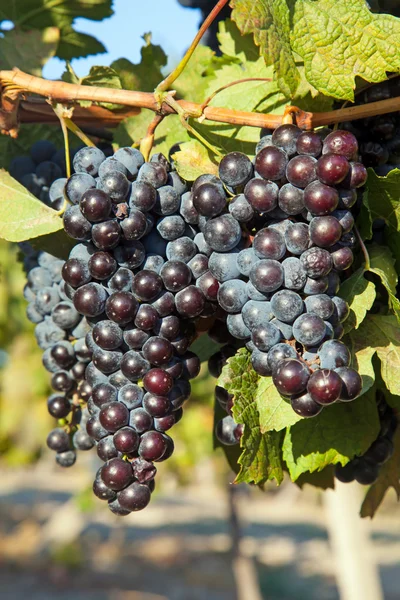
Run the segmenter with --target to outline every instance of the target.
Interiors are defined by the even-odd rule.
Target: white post
[[[360,518],[359,512],[363,497],[362,490],[358,484],[346,484],[335,481],[336,490],[327,490],[324,495],[330,539],[336,563],[336,576],[341,600],[383,600],[383,594],[377,566],[373,556],[373,549],[370,537],[370,527],[368,521]]]

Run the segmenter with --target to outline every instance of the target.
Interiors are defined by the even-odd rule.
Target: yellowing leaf
[[[218,165],[212,160],[211,160],[209,151],[199,142],[194,140],[182,144],[180,150],[174,154],[174,158],[177,171],[181,177],[188,181],[193,181],[203,173],[218,174]]]
[[[38,200],[20,184],[5,171],[1,169],[0,174],[0,237],[9,241],[17,242],[26,240],[57,231],[63,228],[62,220],[55,211],[48,207]]]

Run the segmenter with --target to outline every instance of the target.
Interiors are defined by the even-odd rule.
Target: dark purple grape
[[[143,384],[146,391],[156,395],[160,395],[164,396],[168,394],[171,390],[173,385],[173,379],[171,375],[164,370],[159,368],[153,368],[146,373],[143,378]]]
[[[325,216],[321,217],[315,217],[311,220],[309,228],[309,233],[311,241],[316,245],[324,248],[331,247],[339,241],[342,235],[343,230],[338,219],[332,216]]]
[[[150,488],[146,485],[138,482],[133,482],[133,483],[118,493],[118,500],[122,508],[130,512],[142,510],[149,504],[151,496]]]
[[[108,404],[117,400],[117,391],[115,387],[109,383],[99,383],[93,387],[92,392],[92,398],[93,402],[97,407],[101,408],[103,405]]]
[[[300,257],[300,261],[308,276],[314,279],[320,278],[326,275],[331,271],[333,264],[332,258],[329,252],[321,248],[314,247],[305,251]]]
[[[123,333],[121,328],[115,323],[111,321],[105,320],[97,323],[94,325],[92,332],[94,342],[101,348],[105,350],[115,350],[122,344],[123,340]]]
[[[353,252],[350,248],[344,247],[338,249],[331,253],[334,268],[339,271],[343,271],[348,269],[353,264],[354,258]]]
[[[329,134],[323,141],[323,154],[331,153],[343,156],[349,160],[353,159],[357,156],[358,150],[358,145],[356,137],[351,132],[344,130],[336,130]]]
[[[258,178],[254,178],[247,183],[244,190],[244,196],[255,210],[261,213],[269,212],[278,206],[278,195],[279,189],[276,183]]]
[[[131,464],[119,458],[113,458],[103,465],[100,472],[101,474],[101,478],[107,487],[116,491],[121,490],[131,483],[133,476]]]
[[[354,369],[347,367],[340,367],[335,369],[336,373],[341,377],[343,383],[342,392],[340,400],[345,402],[354,400],[356,398],[360,395],[362,388],[362,380],[360,375]]]
[[[152,417],[156,418],[160,418],[166,416],[171,410],[171,403],[168,397],[164,396],[158,396],[153,394],[145,393],[143,400],[143,407]]]
[[[296,143],[298,139],[302,132],[300,128],[292,124],[283,124],[274,130],[271,140],[274,146],[277,146],[282,149],[290,156],[294,155],[296,152]]]
[[[199,277],[201,278],[196,281],[196,285],[201,291],[206,299],[210,301],[214,301],[217,299],[218,293],[220,286],[219,281],[214,277],[210,271],[208,271]]]
[[[260,151],[256,156],[255,161],[255,169],[259,175],[261,175],[265,180],[277,181],[281,180],[285,175],[288,159],[288,155],[282,150],[273,146],[267,146]]]
[[[253,171],[253,166],[249,158],[244,154],[240,152],[231,152],[224,156],[219,165],[219,175],[221,180],[228,186],[233,187],[242,186],[251,178]],[[197,195],[198,190],[197,188],[196,193]]]
[[[314,157],[307,155],[300,155],[292,158],[287,165],[286,172],[286,177],[290,184],[303,189],[316,179],[316,169],[317,161]]]
[[[271,228],[264,228],[259,230],[255,236],[253,242],[253,248],[255,253],[258,258],[267,259],[279,260],[286,254],[286,247],[284,237],[278,230]]]
[[[300,155],[309,155],[318,158],[322,152],[322,144],[321,137],[315,132],[308,131],[306,132],[302,132],[298,137],[296,143],[296,152]]]
[[[288,215],[291,216],[300,214],[304,209],[304,191],[298,187],[296,187],[290,183],[287,183],[282,186],[279,191],[278,204],[280,209]]]
[[[58,394],[52,394],[47,401],[47,408],[50,415],[57,419],[61,419],[67,416],[71,411],[71,404],[69,400],[64,395]]]
[[[165,453],[167,449],[167,445],[164,436],[161,432],[153,431],[149,431],[144,433],[141,437],[138,451],[141,458],[150,461],[156,461],[161,459]]]
[[[133,351],[126,352],[121,361],[121,370],[123,374],[131,381],[137,381],[144,377],[145,374],[149,372],[150,366],[149,362],[142,357],[137,351]]]
[[[68,372],[64,370],[61,370],[54,373],[51,379],[51,384],[52,388],[56,391],[63,392],[67,392],[71,390],[74,386],[74,380]]]
[[[104,250],[110,250],[116,247],[120,240],[121,232],[119,223],[116,219],[112,219],[100,223],[96,223],[92,228],[92,239],[94,243],[99,249]]]
[[[284,271],[282,266],[278,261],[269,259],[263,259],[254,265],[250,273],[250,281],[258,291],[265,293],[274,291],[282,285],[284,277]]]
[[[144,236],[146,232],[147,228],[147,220],[145,214],[139,210],[135,209],[130,209],[129,216],[121,221],[121,227],[123,236],[125,240],[131,241],[138,240]]]
[[[192,278],[192,275],[189,267],[184,262],[177,260],[170,260],[165,263],[161,269],[160,274],[163,283],[166,289],[173,292],[180,291],[189,285]]]
[[[366,167],[362,163],[356,162],[350,162],[350,168],[348,173],[346,177],[343,181],[341,185],[346,188],[360,188],[366,183],[368,175]]]
[[[348,173],[350,168],[349,162],[344,156],[330,153],[324,155],[318,159],[317,163],[316,172],[319,180],[323,183],[330,186],[337,185],[343,181]]]
[[[154,206],[156,202],[157,198],[157,191],[151,184],[144,181],[137,181],[132,184],[129,202],[130,207],[136,209],[146,212],[150,211]]]
[[[114,434],[113,439],[114,444],[117,451],[126,454],[130,454],[136,451],[138,447],[139,443],[139,435],[133,428],[129,427],[122,427]]]
[[[285,396],[290,396],[300,394],[306,390],[307,384],[310,377],[310,370],[306,364],[297,359],[288,358],[281,361],[273,372],[273,381],[279,392]]]
[[[153,419],[145,409],[139,407],[138,408],[131,410],[129,424],[136,432],[140,434],[151,429],[153,423]]]
[[[118,452],[114,444],[112,435],[108,435],[97,442],[96,449],[98,457],[103,461],[106,462],[111,459],[118,457]]]
[[[316,416],[322,411],[323,407],[315,402],[307,392],[301,395],[291,398],[291,406],[294,411],[297,414],[302,417],[307,418]]]
[[[227,252],[237,246],[241,238],[241,230],[238,221],[228,214],[208,220],[204,229],[204,238],[208,245],[214,250],[218,252]]]
[[[115,260],[110,253],[102,251],[94,253],[90,258],[88,265],[91,276],[95,279],[99,280],[103,280],[107,279],[115,272],[117,268],[117,264]]]
[[[355,478],[357,482],[363,485],[371,485],[376,482],[379,476],[379,465],[377,465],[365,460],[360,459],[356,464],[354,474],[355,472]]]
[[[105,309],[107,317],[119,325],[125,325],[134,320],[138,304],[133,294],[126,292],[115,292],[109,296],[105,305]]]
[[[116,432],[119,429],[127,425],[129,418],[129,412],[126,406],[121,402],[112,402],[103,406],[100,411],[99,418],[100,422],[104,428],[108,431],[112,433]]]
[[[173,347],[169,341],[163,338],[157,336],[153,336],[148,339],[143,346],[143,350],[142,348],[144,358],[149,361],[152,365],[159,366],[163,365],[167,363],[172,359],[173,353]]]
[[[97,223],[106,220],[110,215],[112,203],[109,196],[102,190],[94,188],[86,191],[83,195],[80,201],[80,209],[82,213],[86,218],[86,219],[92,223]]]
[[[215,430],[215,434],[218,440],[224,445],[230,446],[235,445],[239,442],[235,435],[235,432],[237,425],[232,417],[233,416],[226,416],[217,423]]]
[[[75,288],[90,282],[91,277],[88,265],[86,261],[76,258],[69,258],[64,264],[62,268],[62,276],[65,282]]]
[[[205,301],[204,295],[199,287],[191,285],[178,292],[175,297],[175,303],[177,312],[184,318],[193,318],[201,314],[204,307]]]
[[[329,214],[335,210],[339,202],[339,196],[338,191],[334,188],[317,181],[314,181],[308,185],[304,191],[304,205],[311,214],[315,216],[321,216]]]
[[[56,452],[62,452],[66,451],[70,449],[70,440],[69,436],[64,429],[60,428],[56,428],[50,432],[47,438],[47,446],[52,450]]]
[[[308,382],[307,390],[313,400],[319,404],[326,405],[336,402],[340,398],[342,391],[342,381],[339,375],[335,371],[326,369],[319,369],[312,373]]]
[[[226,208],[226,198],[224,190],[221,186],[210,183],[205,183],[196,187],[195,192],[192,192],[193,205],[199,214],[208,217],[216,217]]]
[[[149,302],[155,299],[160,293],[163,287],[163,282],[160,276],[153,271],[143,270],[135,275],[132,286],[132,290],[135,296],[141,301]]]

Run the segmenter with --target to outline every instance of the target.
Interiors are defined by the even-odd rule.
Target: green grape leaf
[[[329,465],[320,471],[314,472],[313,473],[307,472],[301,474],[297,479],[295,483],[299,488],[303,489],[305,485],[310,485],[316,488],[323,489],[323,490],[330,489],[334,489],[335,486],[334,469],[333,465]]]
[[[193,141],[183,143],[178,151],[174,155],[174,159],[177,171],[181,177],[187,181],[194,181],[196,178],[204,173],[218,174],[218,166],[211,158],[210,153],[205,146],[196,140],[191,140]]]
[[[353,456],[363,454],[378,435],[380,426],[374,391],[372,390],[352,402],[335,404],[324,409],[318,416],[300,421],[286,430],[283,446],[283,456],[289,471],[292,480],[296,481],[302,473],[320,471],[329,465],[340,463],[344,466]]]
[[[68,61],[77,58],[104,53],[106,49],[102,43],[93,36],[76,31],[71,27],[67,26],[62,28],[60,42],[58,46],[57,53],[58,58]]]
[[[185,69],[174,84],[178,96],[192,101],[201,103],[207,98],[207,91],[210,81],[216,80],[217,74],[216,72],[226,61],[231,62],[230,58],[226,59],[216,57],[214,52],[208,46],[198,46],[191,57],[190,64],[190,69]]]
[[[387,71],[400,71],[400,20],[388,15],[371,13],[366,3],[359,0],[298,0],[295,5],[292,23],[291,42],[292,49],[303,59],[308,80],[316,89],[325,94],[336,98],[350,100],[354,100],[355,77],[358,76],[369,82],[377,82],[385,80]]]
[[[234,397],[233,415],[236,422],[244,424],[244,431],[240,444],[242,452],[238,461],[241,466],[240,471],[235,481],[240,482],[254,483],[260,485],[269,480],[275,479],[279,485],[283,479],[283,469],[281,457],[282,432],[272,431],[261,434],[258,409],[254,398],[259,377],[251,367],[250,355],[247,350],[241,348],[236,355],[228,360],[217,383],[220,386],[228,390]]]
[[[375,174],[374,170],[368,169],[368,175],[359,222],[361,236],[365,239],[370,239],[372,236],[372,223],[378,219],[383,219],[386,224],[384,231],[386,245],[390,248],[397,263],[397,268],[400,269],[400,238],[399,234],[400,226],[400,169],[394,169],[385,177],[381,177]]]
[[[359,348],[357,356],[360,356],[364,364],[369,361],[372,370],[371,360],[376,353],[381,363],[381,375],[388,389],[392,394],[400,396],[400,380],[399,376],[400,362],[400,330],[397,319],[394,315],[376,315],[368,314],[364,321],[358,329],[351,332],[350,337],[355,348]]]
[[[163,50],[160,46],[151,44],[151,34],[145,34],[143,37],[145,44],[141,49],[141,61],[137,65],[124,58],[119,59],[113,62],[111,66],[118,74],[121,80],[123,89],[153,92],[158,83],[164,78],[161,70],[167,63],[167,57]]]
[[[122,89],[121,79],[115,70],[110,67],[104,66],[93,66],[90,70],[89,74],[81,79],[80,82],[82,85],[106,87],[117,89]],[[120,105],[110,103],[100,102],[99,104],[110,110],[120,108]],[[89,101],[80,101],[79,103],[83,106],[87,106],[93,103]]]
[[[365,497],[361,507],[360,515],[364,518],[368,517],[373,518],[385,495],[391,487],[395,490],[398,500],[400,500],[400,428],[397,428],[393,439],[394,447],[394,451],[393,455],[381,468],[378,480],[370,487]]]
[[[256,45],[260,47],[260,51],[267,65],[274,65],[279,86],[288,98],[294,95],[300,82],[300,76],[296,67],[295,59],[290,44],[291,14],[287,0],[264,0],[258,3],[251,0],[232,0],[231,5],[233,9],[232,16],[242,34],[253,33]]]
[[[389,248],[374,244],[368,247],[368,250],[370,258],[370,267],[369,271],[377,275],[388,292],[389,301],[389,305],[400,323],[400,302],[396,295],[397,293],[396,289],[398,281],[398,277],[394,265],[395,261]]]
[[[196,354],[202,362],[206,361],[214,354],[220,349],[221,345],[215,342],[209,338],[207,334],[202,334],[194,341],[190,347],[190,350]]]
[[[374,302],[376,295],[375,285],[364,277],[365,268],[361,268],[356,271],[347,279],[341,285],[338,295],[348,302],[350,310],[349,316],[343,324],[345,333],[349,332],[352,329],[357,329],[364,319],[367,313],[371,308]]]
[[[69,237],[62,228],[61,230],[51,233],[33,238],[30,242],[34,249],[38,251],[45,251],[62,260],[67,260],[72,249],[77,242]]]
[[[247,61],[257,61],[260,56],[259,50],[255,45],[251,34],[242,35],[234,21],[230,20],[226,20],[219,23],[219,31],[217,35],[220,50],[223,55],[232,59],[233,61],[243,63]]]
[[[259,377],[256,391],[254,395],[259,413],[260,425],[261,434],[273,430],[279,431],[294,424],[302,418],[292,410],[289,400],[284,399],[279,393],[274,384],[271,377]]]
[[[100,21],[113,15],[112,0],[57,0],[57,3],[52,0],[32,0],[14,0],[11,2],[2,2],[0,9],[0,20],[10,20],[17,26],[27,29],[42,29],[46,27],[55,25],[61,27],[71,23],[77,17]]]
[[[63,222],[59,215],[53,210],[45,205],[37,199],[5,171],[1,169],[0,174],[0,237],[9,241],[18,242],[23,241],[43,235],[55,232],[63,228]]]
[[[170,115],[160,123],[156,129],[154,143],[152,149],[152,153],[162,152],[167,158],[171,148],[174,144],[189,141],[190,139],[186,131],[181,124],[179,117],[174,115]],[[114,132],[114,141],[119,147],[128,146],[139,142],[146,134],[147,129],[154,116],[153,112],[143,108],[138,115],[123,120]]]
[[[66,69],[63,74],[62,73],[61,79],[67,83],[80,84],[81,80],[75,72],[70,62],[66,60]]]
[[[55,56],[60,37],[60,30],[56,27],[48,27],[42,30],[38,30],[24,31],[16,28],[12,30],[4,32],[0,40],[0,47],[1,63],[2,69],[12,69],[16,67],[26,72],[36,76],[41,76],[43,67],[49,59]]]
[[[375,383],[375,370],[372,361],[377,350],[369,345],[365,345],[365,339],[353,330],[343,340],[350,350],[352,355],[351,367],[355,369],[360,375],[362,379],[362,388],[361,395],[366,393]]]

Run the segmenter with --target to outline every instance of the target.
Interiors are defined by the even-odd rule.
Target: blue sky
[[[80,77],[87,74],[92,65],[109,65],[113,60],[123,57],[135,62],[140,61],[140,49],[143,43],[141,36],[145,33],[151,32],[153,43],[161,45],[169,58],[169,66],[175,64],[189,45],[197,31],[201,15],[199,10],[185,9],[175,0],[114,0],[114,16],[101,22],[79,19],[75,20],[75,29],[92,35],[98,38],[107,48],[107,53],[72,61],[73,68]],[[59,78],[64,70],[64,62],[57,59],[51,59],[45,66],[43,73],[46,78]]]

